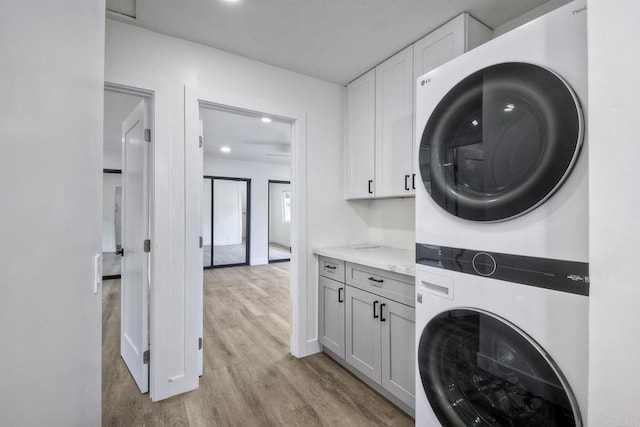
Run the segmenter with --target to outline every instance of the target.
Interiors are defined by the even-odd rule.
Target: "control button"
[[[489,254],[485,252],[482,252],[475,254],[472,260],[472,265],[476,273],[482,276],[491,276],[495,272],[496,268],[496,262],[494,258]]]

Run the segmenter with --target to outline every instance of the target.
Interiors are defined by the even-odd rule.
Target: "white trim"
[[[296,357],[303,357],[319,351],[320,348],[316,338],[307,342],[308,289],[307,282],[307,264],[309,250],[307,246],[307,133],[306,114],[289,107],[280,105],[277,101],[253,98],[207,88],[185,86],[185,192],[186,202],[187,242],[196,241],[200,223],[196,221],[199,204],[198,186],[203,176],[202,156],[198,145],[199,113],[200,103],[234,109],[260,113],[281,118],[292,123],[292,175],[291,272],[292,332],[290,344],[290,353]],[[202,264],[195,245],[187,245],[186,261],[187,265],[187,280],[189,284],[199,286],[200,306],[194,308],[199,314],[198,324],[202,332]]]
[[[152,94],[152,142],[150,154],[151,179],[150,184],[150,226],[152,246],[149,307],[150,323],[150,350],[151,354],[149,394],[153,401],[158,401],[197,387],[175,378],[169,370],[169,362],[171,354],[175,349],[168,333],[169,317],[172,301],[170,297],[171,285],[169,278],[170,261],[172,254],[170,246],[169,187],[169,147],[171,131],[171,105],[170,86],[167,81],[155,78],[124,73],[111,72],[105,75],[105,86],[109,88],[117,86],[139,90]],[[184,349],[179,349],[181,354]]]

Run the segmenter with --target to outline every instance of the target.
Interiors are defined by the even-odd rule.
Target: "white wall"
[[[271,183],[269,186],[269,234],[268,239],[270,243],[276,243],[283,246],[288,247],[291,245],[291,222],[285,222],[283,215],[283,191],[287,191],[291,192],[291,184],[275,183]]]
[[[571,2],[573,0],[551,0],[512,20],[494,29],[493,32],[494,37],[501,35],[513,29],[539,17],[559,7]]]
[[[291,180],[291,166],[283,164],[230,160],[207,156],[204,160],[204,174],[213,176],[243,178],[251,179],[250,246],[250,265],[260,265],[268,263],[268,180]]]
[[[125,93],[110,91],[105,91],[104,98],[104,114],[103,137],[103,167],[106,169],[122,169],[122,123],[144,97]]]
[[[67,0],[63,2],[2,1],[0,57],[0,193],[2,197],[0,264],[0,365],[3,369],[0,384],[0,424],[10,426],[96,426],[101,424],[101,292],[93,293],[94,255],[101,253],[103,76],[104,40],[104,1]]]
[[[403,249],[415,250],[415,198],[396,198],[390,199],[373,200],[369,202],[371,211],[368,221],[369,227],[369,242],[375,244]]]
[[[588,1],[589,59],[589,99],[590,237],[590,359],[589,426],[640,426],[639,390],[640,378],[640,340],[637,335],[640,322],[640,284],[635,266],[638,262],[640,194],[636,184],[640,181],[640,169],[637,161],[640,157],[640,110],[638,106],[640,65],[637,42],[640,38],[640,5],[636,0]]]

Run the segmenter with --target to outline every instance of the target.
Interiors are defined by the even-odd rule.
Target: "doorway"
[[[151,176],[150,152],[152,121],[151,108],[154,94],[119,86],[105,84],[105,95],[103,149],[103,274],[113,279],[121,279],[108,284],[110,288],[117,287],[121,302],[119,343],[116,347],[141,393],[149,392],[149,333],[149,297],[151,261],[150,255],[151,249],[150,231],[151,221],[150,194]]]
[[[269,263],[290,261],[291,245],[291,207],[292,203],[291,190],[291,181],[268,180],[269,189],[268,227],[268,261]]]
[[[103,169],[103,230],[102,261],[102,280],[121,279],[122,224],[122,174],[120,169]]]
[[[251,179],[243,178],[204,176],[202,202],[203,265],[205,269],[212,268],[241,266],[250,264],[251,230]]]

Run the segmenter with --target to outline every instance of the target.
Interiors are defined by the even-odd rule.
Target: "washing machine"
[[[416,97],[416,129],[419,176],[416,191],[416,426],[586,426],[588,362],[588,155],[586,147],[587,61],[586,0],[574,1],[470,51],[418,79]]]
[[[431,259],[423,253],[422,263],[432,261],[434,266],[419,264],[416,268],[416,324],[417,328],[416,411],[416,426],[436,427],[489,426],[537,427],[586,426],[588,374],[588,297],[577,293],[559,291],[471,274],[441,267],[454,264],[471,265],[485,262],[478,259],[487,255],[464,250],[433,248]],[[549,273],[535,268],[526,271],[531,275]],[[516,276],[523,274],[517,269],[512,270]]]

